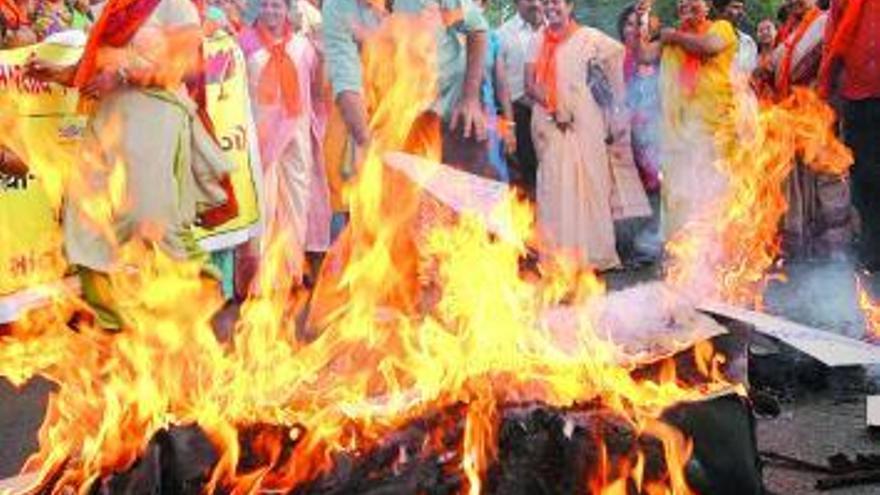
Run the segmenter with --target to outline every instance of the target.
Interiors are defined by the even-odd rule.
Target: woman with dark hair
[[[663,246],[659,231],[660,185],[660,128],[661,108],[658,82],[659,72],[659,43],[654,40],[659,24],[658,19],[643,12],[636,3],[626,7],[618,18],[618,33],[625,46],[624,69],[624,78],[626,86],[626,101],[630,116],[631,135],[633,155],[642,183],[652,206],[652,219],[643,225],[634,240],[635,261],[652,261],[658,257]]]
[[[497,173],[498,179],[505,182],[509,181],[510,177],[506,157],[516,152],[516,142],[514,130],[514,113],[505,68],[501,38],[497,31],[493,30],[488,33],[484,78],[481,90],[481,96],[488,116],[489,161]],[[488,0],[477,0],[476,3],[482,12],[487,6]]]
[[[533,136],[539,160],[537,183],[537,210],[539,227],[553,246],[570,254],[579,261],[603,270],[619,267],[620,261],[615,244],[614,205],[634,205],[639,195],[646,215],[648,208],[631,158],[629,162],[633,184],[620,181],[623,176],[614,166],[607,137],[628,147],[628,125],[621,110],[625,93],[623,74],[624,48],[620,43],[595,29],[579,26],[572,17],[573,0],[545,0],[544,9],[547,23],[527,65],[527,78],[530,95],[537,103],[532,124]],[[607,96],[594,90],[598,86],[606,86]],[[599,72],[604,73],[605,85],[599,84]]]
[[[752,76],[752,85],[759,100],[763,101],[772,100],[774,93],[774,76],[773,55],[776,45],[777,28],[773,19],[768,18],[763,20],[759,23],[757,28],[758,54],[758,65]]]
[[[659,44],[651,41],[651,26],[642,26],[643,21],[634,4],[624,10],[618,20],[619,33],[625,47],[624,66],[624,79],[627,89],[626,99],[631,115],[632,135],[635,160],[647,192],[659,191],[659,131],[660,103],[658,86],[659,68]],[[652,18],[650,22],[655,22],[657,18]]]

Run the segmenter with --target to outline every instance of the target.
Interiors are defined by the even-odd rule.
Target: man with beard
[[[714,0],[714,6],[717,19],[726,20],[732,24],[737,30],[738,42],[738,50],[735,64],[737,68],[741,73],[750,75],[757,66],[758,47],[753,38],[741,30],[741,25],[746,13],[744,0]]]

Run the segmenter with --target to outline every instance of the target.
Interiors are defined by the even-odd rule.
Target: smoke
[[[864,335],[864,322],[858,303],[854,266],[850,262],[838,261],[836,262],[803,262],[787,264],[786,269],[787,280],[772,282],[765,293],[766,310],[771,313],[782,315],[803,324],[823,329],[858,339]]]
[[[596,336],[614,345],[617,351],[616,358],[621,362],[649,362],[674,354],[688,348],[697,342],[722,334],[726,331],[713,320],[697,311],[693,302],[662,281],[654,281],[608,293],[602,297],[594,298],[579,307],[557,307],[543,313],[542,325],[549,329],[559,348],[573,350],[580,344],[576,330],[584,327],[583,322],[588,322],[586,327],[594,330]]]

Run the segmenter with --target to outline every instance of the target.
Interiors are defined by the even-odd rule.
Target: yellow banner
[[[212,231],[197,229],[196,235],[205,249],[214,250],[225,248],[239,243],[250,236],[259,219],[260,210],[257,189],[259,181],[259,164],[257,154],[255,129],[250,111],[250,103],[248,95],[248,84],[244,56],[235,38],[223,32],[218,32],[205,42],[207,95],[208,111],[215,128],[215,132],[223,150],[236,166],[231,178],[239,208],[239,214],[237,218]]]
[[[48,167],[77,159],[77,151],[84,131],[85,119],[76,113],[77,91],[23,77],[23,65],[34,52],[41,59],[60,65],[74,64],[81,55],[81,49],[47,44],[39,45],[0,52],[0,143],[26,159],[31,170],[25,178],[0,175],[0,297],[31,286],[59,279],[67,269],[63,255],[63,238],[59,219],[63,197],[62,174]],[[242,242],[251,235],[259,220],[259,203],[257,189],[259,174],[254,128],[250,112],[244,58],[234,37],[220,33],[205,42],[205,51],[208,64],[207,85],[208,110],[214,123],[217,136],[227,156],[237,165],[232,180],[239,207],[239,217],[215,230],[196,232],[201,244],[208,250],[223,249]]]
[[[61,202],[61,174],[53,173],[45,168],[51,163],[73,159],[83,132],[84,119],[75,114],[77,95],[75,91],[23,77],[23,65],[32,53],[58,64],[70,64],[79,58],[81,49],[54,45],[40,44],[32,47],[0,51],[0,90],[3,112],[0,116],[0,143],[28,161],[30,170],[26,176],[0,175],[0,295],[8,294],[27,287],[59,279],[67,269],[62,250],[62,237],[59,221]]]

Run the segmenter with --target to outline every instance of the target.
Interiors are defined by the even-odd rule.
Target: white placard
[[[470,213],[479,218],[489,231],[505,239],[516,240],[509,213],[501,209],[510,190],[507,184],[485,178],[439,163],[417,156],[401,152],[391,152],[383,155],[383,163],[405,174],[409,179],[443,203],[459,213]]]
[[[880,346],[799,324],[777,317],[733,306],[729,304],[717,302],[707,302],[699,305],[699,310],[741,321],[753,325],[757,331],[782,341],[811,356],[830,367],[869,365],[880,364]]]

